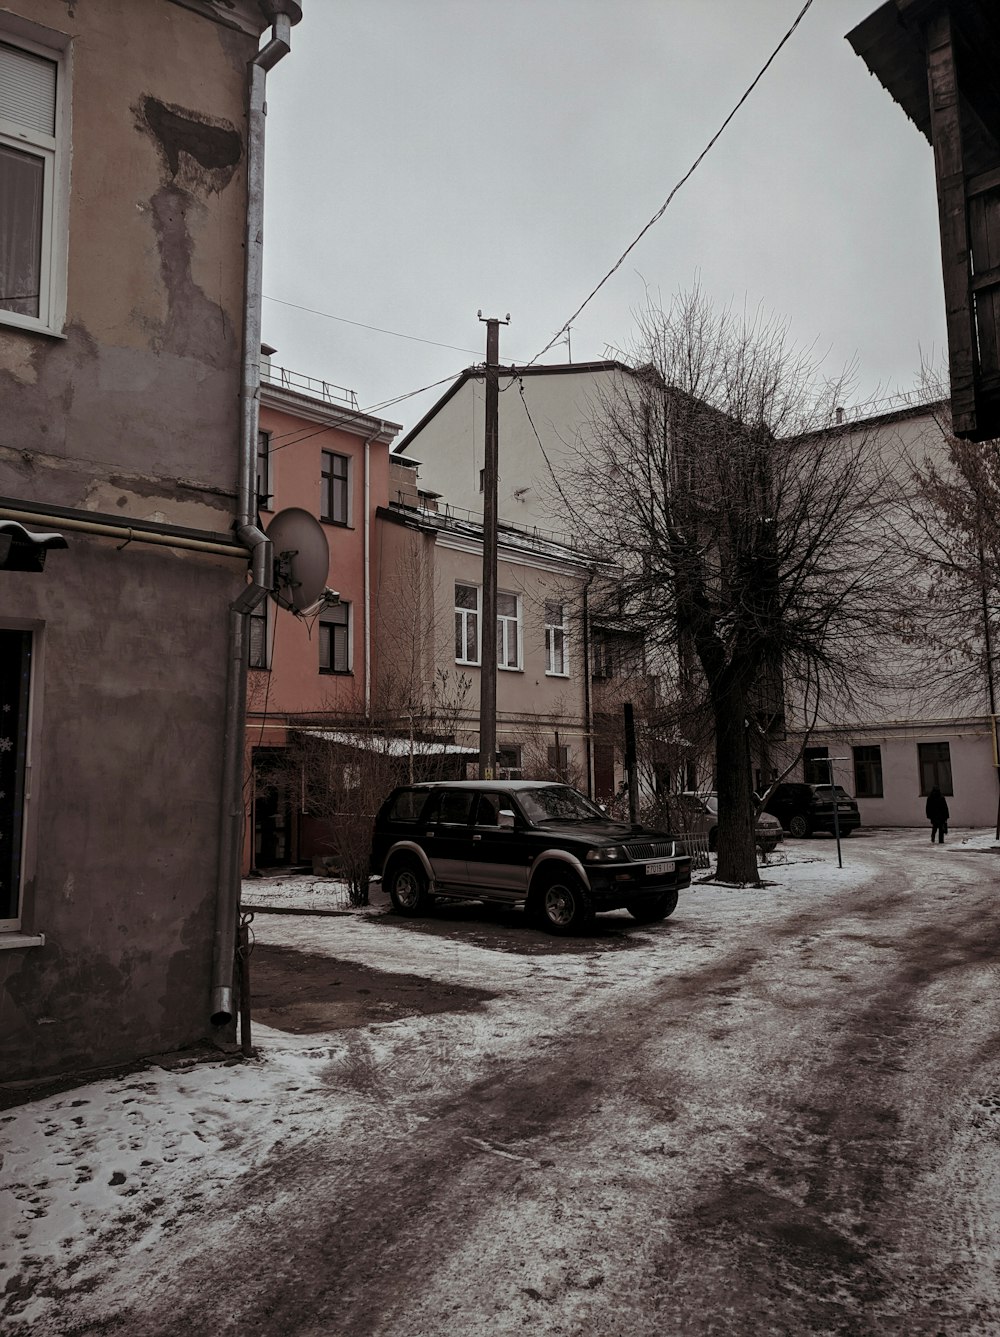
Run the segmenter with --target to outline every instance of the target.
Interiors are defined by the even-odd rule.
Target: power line
[[[781,50],[791,37],[814,1],[807,0],[797,16],[757,75],[727,116],[718,130],[684,175],[673,188],[661,207],[647,223],[574,313],[561,327],[549,342],[526,366],[530,367],[560,340],[593,298],[613,275],[642,238],[663,215],[678,192],[689,179],[713,147],[762,78]]]
[[[264,299],[281,305],[336,321],[354,326],[408,340],[455,351],[459,351],[476,354],[480,351],[430,340],[375,326],[346,318],[327,312],[275,298],[265,294]]]

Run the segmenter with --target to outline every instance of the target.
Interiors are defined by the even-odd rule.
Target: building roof
[[[928,141],[932,141],[926,45],[922,26],[933,16],[947,9],[951,21],[963,93],[981,122],[996,138],[1000,138],[1000,93],[997,88],[996,63],[1000,56],[1000,20],[995,0],[888,0],[847,34],[847,40]]]
[[[566,537],[534,528],[530,530],[501,520],[498,524],[498,544],[501,560],[515,560],[519,553],[585,568],[598,567],[604,570],[613,569],[613,562],[595,560],[593,554],[573,545]],[[475,544],[483,544],[484,524],[479,518],[454,514],[451,509],[443,511],[394,503],[387,507],[379,507],[376,513],[379,518],[428,533],[448,533],[466,539]]]
[[[596,371],[622,371],[632,374],[632,369],[614,359],[597,361],[531,366],[500,365],[499,370],[500,377],[530,377],[592,373]],[[400,441],[394,448],[393,454],[402,453],[451,399],[456,396],[469,380],[481,380],[485,378],[485,364],[478,364],[464,370],[420,420]]]

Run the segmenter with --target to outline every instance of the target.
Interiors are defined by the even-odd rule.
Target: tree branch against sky
[[[886,521],[889,475],[869,433],[837,430],[835,409],[844,402],[845,382],[823,378],[810,355],[792,346],[782,323],[761,315],[714,309],[697,289],[676,299],[667,311],[652,305],[640,316],[636,340],[627,360],[632,369],[598,398],[592,445],[571,464],[578,527],[589,526],[600,550],[621,552],[626,570],[617,592],[623,607],[641,615],[662,654],[673,657],[680,642],[691,646],[714,721],[717,783],[720,804],[719,877],[740,883],[757,880],[747,731],[767,684],[784,683],[785,712],[834,697],[841,706],[869,690],[879,671],[874,646],[897,625],[901,554]]]
[[[996,712],[997,701],[995,657],[1000,631],[1000,453],[996,442],[972,443],[957,439],[951,434],[947,399],[942,398],[933,416],[936,429],[933,443],[920,458],[911,460],[902,487],[900,540],[917,564],[909,642],[914,655],[933,665],[933,673],[923,675],[923,695],[929,707],[947,703],[949,711]]]

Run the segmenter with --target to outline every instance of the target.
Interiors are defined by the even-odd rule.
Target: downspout
[[[372,645],[371,592],[371,517],[370,494],[371,487],[370,466],[370,445],[385,431],[386,425],[380,418],[378,426],[364,442],[364,516],[363,523],[364,545],[364,649],[365,667],[364,690],[364,713],[366,719],[370,718],[372,699],[371,649]]]
[[[216,1027],[228,1024],[234,1017],[234,965],[241,883],[240,873],[243,837],[243,779],[249,612],[265,599],[273,583],[273,547],[256,524],[256,448],[259,408],[263,233],[264,160],[267,74],[290,50],[290,27],[301,18],[301,8],[292,0],[277,0],[269,7],[272,26],[270,39],[248,66],[247,193],[240,435],[236,535],[251,555],[251,581],[230,607],[227,661],[227,681],[217,894],[211,989],[211,1021]]]
[[[597,570],[596,566],[589,566],[583,593],[583,611],[582,640],[584,676],[584,699],[585,721],[587,788],[587,797],[593,800],[595,784],[594,763],[594,736],[590,655],[590,621],[589,598],[590,588],[596,576]]]

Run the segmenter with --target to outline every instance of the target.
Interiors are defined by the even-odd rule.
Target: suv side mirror
[[[500,829],[513,830],[515,825],[515,816],[513,812],[509,810],[501,810],[498,815],[498,825]]]

